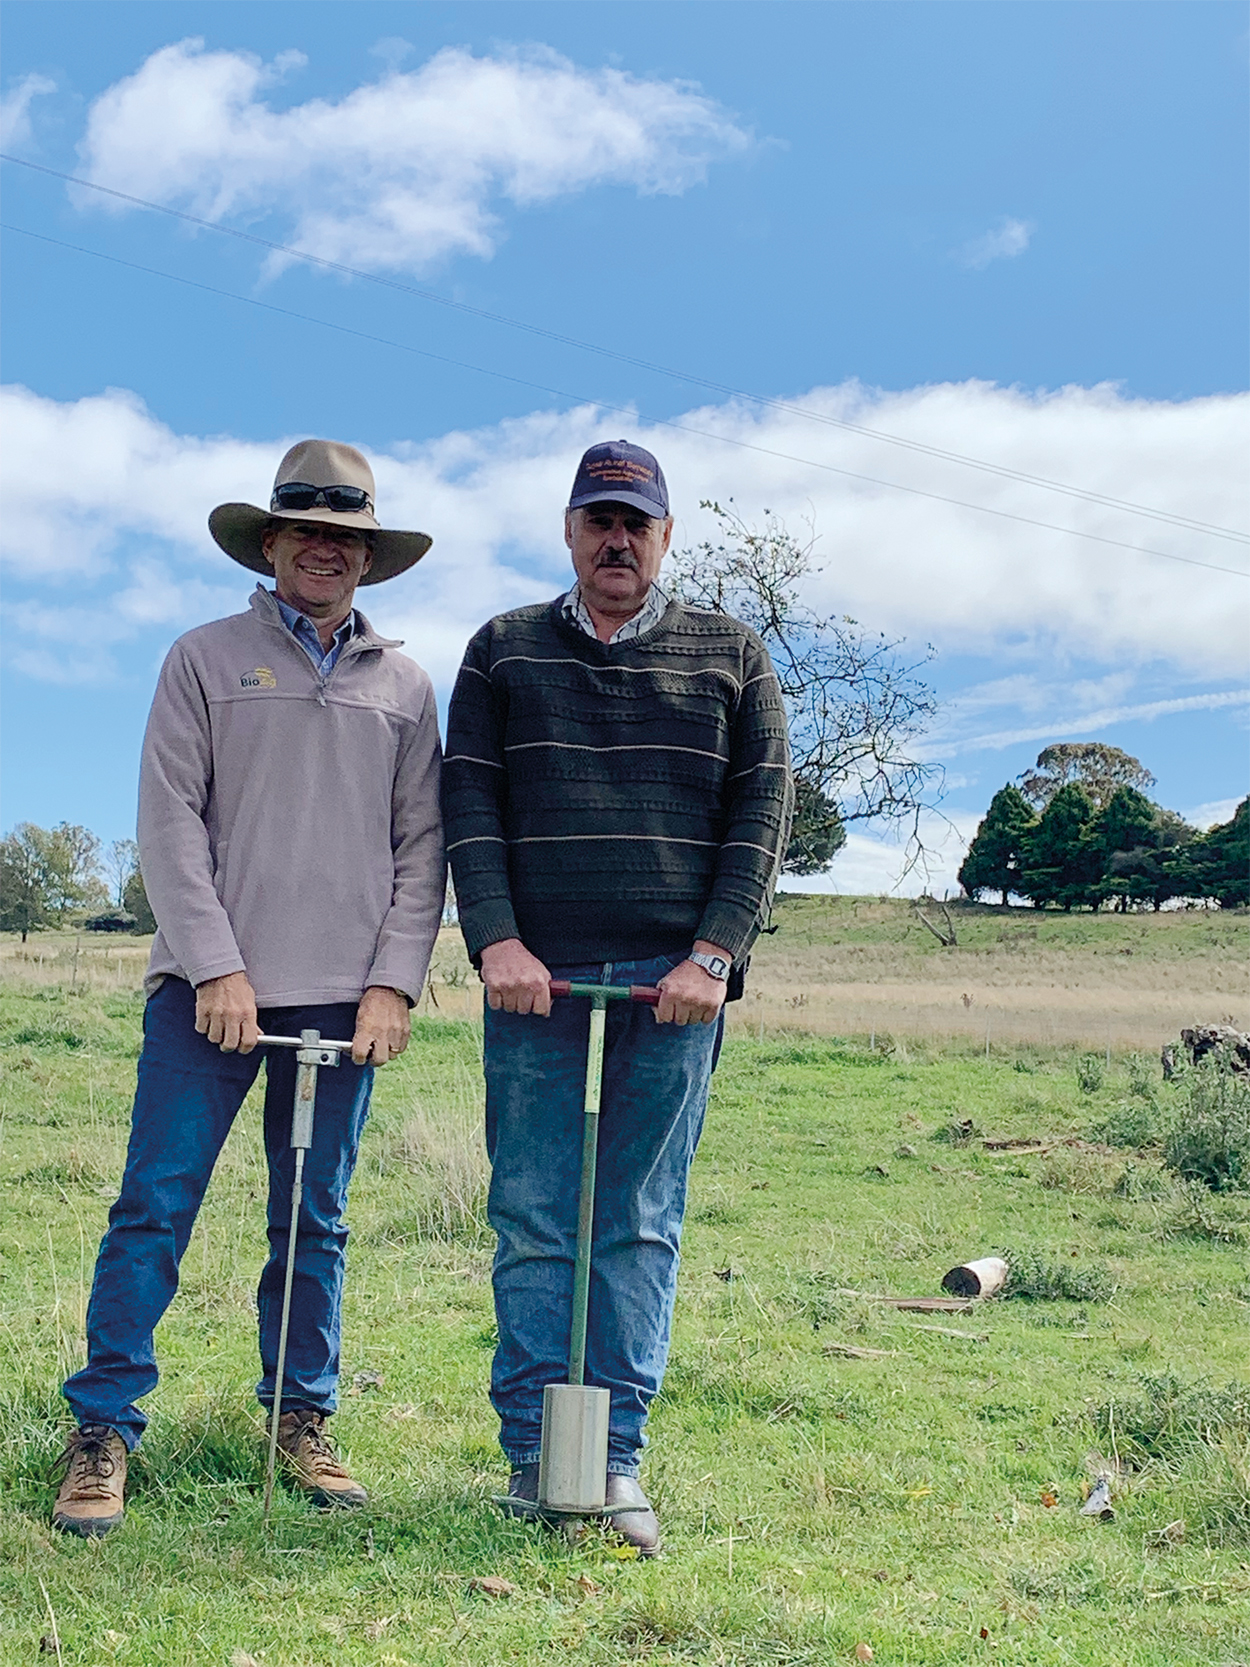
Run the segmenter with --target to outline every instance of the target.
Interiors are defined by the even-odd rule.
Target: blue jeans
[[[699,1139],[724,1025],[658,1026],[649,1007],[614,1001],[607,1010],[585,1380],[611,1392],[608,1472],[637,1476],[648,1406],[660,1389],[667,1360],[689,1168]],[[493,1363],[491,1397],[501,1421],[501,1445],[513,1466],[539,1461],[543,1386],[567,1380],[589,1014],[586,1000],[558,999],[549,1019],[485,1010],[486,1136],[492,1171],[488,1216],[498,1236],[493,1277],[499,1340]],[[553,976],[585,982],[653,985],[677,964],[679,956],[552,969]]]
[[[294,1049],[256,1050],[247,1056],[223,1052],[194,1030],[195,994],[187,981],[167,977],[147,1003],[130,1140],[121,1189],[100,1248],[86,1317],[88,1364],[65,1382],[63,1392],[78,1422],[111,1425],[133,1450],[148,1421],[135,1403],[159,1381],[152,1335],[177,1290],[178,1270],[219,1152],[267,1053],[264,1134],[269,1171],[268,1228],[269,1256],[260,1278],[258,1298],[262,1376],[256,1390],[262,1405],[272,1406],[295,1158],[289,1145],[295,1074]],[[319,1072],[313,1145],[306,1155],[283,1404],[334,1412],[339,1371],[341,1300],[348,1230],[342,1216],[369,1103],[373,1068],[354,1066],[349,1057]],[[317,1028],[326,1038],[351,1040],[355,1023],[355,1003],[261,1010],[262,1031],[297,1036],[302,1028]]]

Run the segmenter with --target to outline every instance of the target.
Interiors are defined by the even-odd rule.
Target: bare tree
[[[815,536],[802,543],[767,509],[761,528],[750,524],[731,506],[703,501],[719,522],[721,538],[675,554],[669,571],[671,587],[689,604],[728,613],[752,627],[766,643],[777,672],[788,711],[796,786],[816,802],[834,800],[841,822],[916,819],[922,804],[922,794],[939,770],[913,756],[913,743],[935,711],[934,692],[916,674],[934,655],[931,647],[913,662],[899,657],[901,642],[867,630],[851,617],[820,615],[802,599],[808,581],[823,570],[814,559]]]
[[[123,907],[127,888],[132,876],[138,869],[138,845],[134,839],[114,839],[101,860],[110,888],[115,905],[119,908]]]

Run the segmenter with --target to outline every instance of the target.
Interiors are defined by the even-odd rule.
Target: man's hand
[[[245,972],[234,972],[205,982],[197,987],[195,1029],[224,1052],[237,1051],[245,1055],[254,1049],[260,1034],[255,993]]]
[[[727,983],[714,977],[695,963],[686,959],[657,984],[662,996],[654,1012],[657,1023],[674,1023],[681,1025],[696,1023],[711,1024],[717,1019],[725,1000]],[[732,959],[725,950],[700,939],[694,947],[702,952],[719,956],[731,963]]]
[[[550,972],[544,964],[527,950],[518,937],[493,943],[481,952],[481,969],[490,1008],[512,1013],[549,1016],[551,1011]]]
[[[396,1058],[406,1049],[410,1036],[410,1010],[407,996],[389,987],[369,987],[364,992],[358,1005],[355,1031],[352,1044],[352,1059],[358,1066],[368,1063],[383,1065]]]

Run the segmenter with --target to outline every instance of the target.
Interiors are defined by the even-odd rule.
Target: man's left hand
[[[656,1022],[683,1025],[695,1023],[711,1024],[717,1019],[725,1000],[727,983],[711,976],[705,969],[686,959],[659,981],[660,1001],[654,1010]],[[697,948],[731,959],[725,952],[711,945],[700,942]]]
[[[383,987],[371,987],[366,989],[359,1003],[352,1046],[352,1060],[358,1065],[369,1063],[383,1065],[396,1058],[406,1049],[410,1035],[410,1010],[407,997],[394,989]]]

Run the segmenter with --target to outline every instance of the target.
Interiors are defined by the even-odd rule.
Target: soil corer
[[[305,1154],[312,1144],[318,1071],[321,1066],[337,1067],[343,1053],[351,1054],[351,1042],[323,1040],[317,1029],[304,1029],[298,1038],[260,1034],[257,1046],[296,1048],[297,1064],[290,1141],[295,1154],[286,1262],[273,1402],[270,1417],[270,1431],[263,1512],[266,1526],[269,1520],[275,1477],[278,1437],[282,1403],[298,1226],[302,1201]]]
[[[590,1003],[588,1051],[586,1067],[580,1188],[571,1313],[568,1382],[544,1387],[537,1510],[544,1516],[572,1519],[605,1513],[610,1391],[584,1384],[600,1106],[607,1002],[625,1000],[656,1006],[661,992],[652,987],[590,984],[555,980],[550,983],[551,996],[587,999]]]

